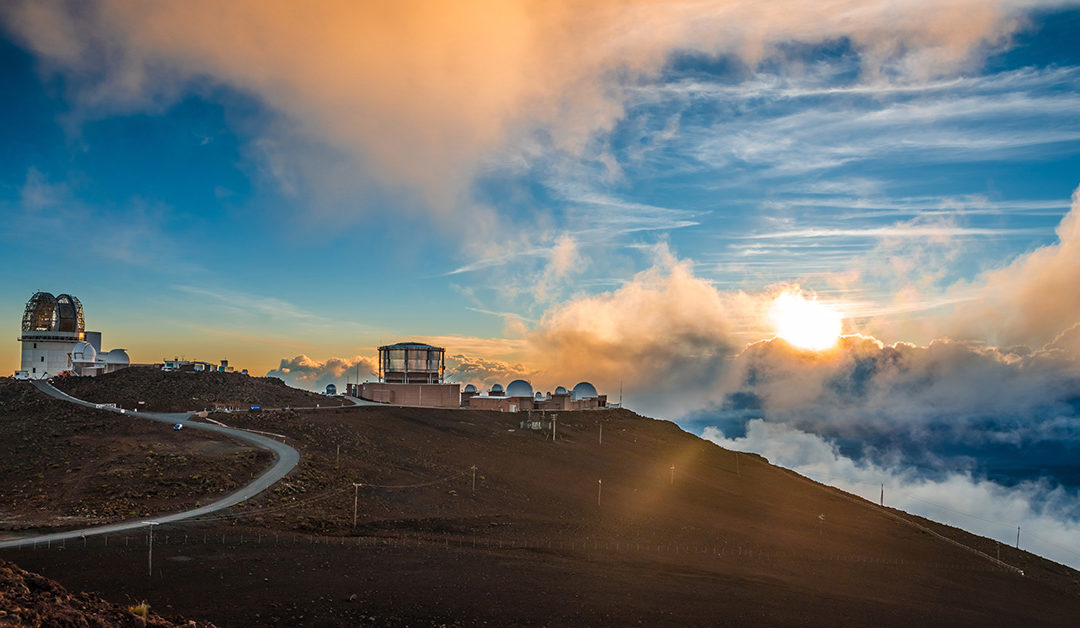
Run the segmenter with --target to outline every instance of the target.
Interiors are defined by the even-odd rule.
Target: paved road
[[[24,537],[0,542],[0,549],[18,547],[46,542],[82,538],[88,536],[112,533],[146,527],[148,521],[161,524],[173,522],[200,516],[228,508],[253,497],[270,487],[292,470],[299,461],[300,455],[294,448],[272,439],[258,434],[211,424],[190,422],[185,424],[185,429],[201,430],[226,435],[272,452],[276,458],[273,466],[249,484],[235,492],[215,502],[192,510],[144,519],[75,530]],[[175,413],[125,412],[131,417],[152,420],[167,424],[173,424],[186,421],[193,413]],[[96,409],[97,405],[70,396],[45,381],[32,381],[42,392],[58,399]],[[112,408],[104,408],[118,413],[122,411]]]

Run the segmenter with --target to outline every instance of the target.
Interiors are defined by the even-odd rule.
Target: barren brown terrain
[[[79,399],[96,403],[115,403],[118,407],[142,411],[169,412],[199,411],[225,407],[247,409],[253,404],[266,408],[340,406],[347,402],[338,397],[329,397],[287,386],[278,378],[254,377],[238,373],[202,372],[165,372],[156,367],[132,367],[94,377],[59,377],[52,380],[56,387]]]
[[[213,624],[163,617],[150,609],[143,610],[109,602],[99,597],[84,593],[72,594],[54,581],[21,569],[12,563],[0,559],[0,627],[29,626],[77,626],[90,628],[135,627],[165,628],[175,626],[183,626],[191,628],[213,628]]]
[[[93,525],[185,509],[230,493],[246,483],[270,464],[270,454],[225,437],[188,430],[174,431],[168,425],[66,403],[44,395],[28,383],[5,379],[0,380],[0,536],[6,531],[34,528]]]
[[[156,528],[152,577],[148,577],[147,536],[137,533],[4,553],[7,558],[61,580],[68,587],[95,591],[113,600],[147,599],[156,608],[226,626],[477,625],[710,625],[746,622],[758,625],[1073,625],[1080,610],[1080,573],[1014,548],[1001,548],[1003,565],[976,551],[994,542],[867,502],[771,465],[758,456],[730,452],[680,430],[676,425],[621,410],[558,413],[556,433],[520,429],[524,414],[386,407],[356,407],[333,410],[219,414],[213,417],[233,425],[286,434],[303,455],[300,465],[272,490],[222,515]]]

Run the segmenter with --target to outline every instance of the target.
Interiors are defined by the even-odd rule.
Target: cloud
[[[534,373],[520,363],[515,363],[471,355],[457,354],[446,357],[446,366],[445,381],[466,384],[474,384],[481,390],[486,390],[492,385],[497,383],[505,386],[514,379],[531,379]]]
[[[272,297],[263,296],[237,291],[224,291],[189,285],[174,285],[175,289],[213,303],[234,317],[242,320],[254,317],[278,321],[285,320],[310,325],[327,325],[330,321],[325,318],[286,301]]]
[[[571,299],[549,309],[527,335],[526,360],[542,374],[544,385],[574,385],[570,380],[591,380],[612,395],[621,383],[644,406],[669,411],[698,402],[693,395],[716,380],[737,345],[732,328],[740,313],[756,305],[744,294],[724,294],[694,274],[690,262],[678,260],[663,243],[653,249],[654,265],[611,292]]]
[[[1001,344],[1023,343],[1036,346],[1051,341],[1058,333],[1080,321],[1080,292],[1074,288],[1080,283],[1080,187],[1073,195],[1071,208],[1056,228],[1057,241],[1020,256],[1005,266],[982,274],[972,281],[959,283],[951,288],[953,293],[962,292],[971,299],[971,303],[956,309],[949,320],[948,331],[958,337],[979,337]]]
[[[729,437],[720,428],[706,427],[701,436],[724,447],[762,454],[774,463],[876,502],[883,484],[885,505],[951,524],[1009,545],[1015,541],[1016,525],[1022,525],[1021,547],[1076,568],[1080,566],[1080,498],[1074,488],[1070,490],[1046,481],[1027,481],[1007,486],[964,472],[950,471],[932,478],[899,461],[884,459],[877,463],[844,455],[834,441],[784,424],[755,419],[748,422],[744,436]]]
[[[334,357],[319,361],[302,354],[290,359],[282,358],[278,368],[270,370],[265,376],[281,378],[286,384],[294,387],[322,392],[328,384],[334,383],[343,393],[347,382],[355,383],[358,375],[360,381],[373,380],[372,373],[377,371],[376,360],[361,355],[350,359]]]
[[[305,3],[248,1],[139,3],[120,0],[92,4],[60,2],[9,2],[2,11],[3,25],[39,57],[46,69],[63,74],[81,107],[100,115],[114,110],[160,110],[201,84],[223,85],[259,99],[275,115],[252,144],[283,188],[304,185],[303,178],[339,187],[358,179],[416,191],[438,215],[452,218],[475,173],[497,154],[512,162],[518,146],[538,130],[556,150],[580,152],[594,135],[609,130],[622,115],[627,87],[656,76],[674,54],[730,55],[754,67],[766,58],[785,56],[789,42],[816,44],[846,39],[858,53],[864,76],[900,79],[947,76],[976,65],[987,51],[1006,45],[1027,12],[1057,1],[961,0],[944,6],[924,0],[897,5],[889,0],[835,2],[828,10],[796,0],[755,3],[721,0],[693,3],[617,0],[589,2],[457,2],[449,9],[445,3],[422,0],[385,4],[339,2]]]

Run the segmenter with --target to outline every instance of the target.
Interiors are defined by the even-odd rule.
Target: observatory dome
[[[577,400],[597,398],[598,394],[595,386],[588,382],[581,382],[574,386],[572,393],[572,399]]]
[[[489,389],[489,394],[493,396],[500,396],[504,394],[504,390],[501,384],[495,384]]]
[[[83,307],[76,297],[66,294],[62,294],[54,297],[50,292],[36,292],[27,303],[24,310],[22,325],[23,332],[76,332],[81,333],[85,331],[85,325]]]
[[[522,379],[518,379],[511,382],[506,389],[506,396],[513,397],[533,397],[533,392],[532,387],[530,383]]]
[[[94,363],[97,357],[97,353],[93,346],[89,343],[84,341],[76,344],[72,350],[71,354],[73,363]]]
[[[543,393],[538,391],[538,392],[535,393],[535,397],[537,400],[541,400],[544,399]]]
[[[468,393],[474,393],[478,392],[478,390],[476,386],[472,384],[467,384],[464,388],[463,392]]]
[[[130,365],[130,358],[124,349],[113,349],[105,354],[103,357],[107,364],[124,365]]]
[[[554,395],[567,395],[570,393],[569,392],[566,388],[562,386],[557,386],[554,392]]]

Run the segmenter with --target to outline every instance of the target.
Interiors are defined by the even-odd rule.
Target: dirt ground
[[[601,624],[706,625],[747,622],[757,625],[1017,625],[1073,625],[1080,608],[1080,573],[1012,548],[1002,548],[1003,567],[963,546],[984,547],[987,540],[875,505],[772,466],[760,457],[727,451],[684,432],[672,423],[644,418],[624,410],[558,413],[554,442],[549,431],[521,430],[523,415],[467,411],[366,407],[314,412],[280,411],[217,417],[233,425],[283,433],[303,455],[300,465],[271,491],[223,516],[157,528],[152,577],[148,577],[147,539],[144,533],[7,552],[5,557],[56,578],[70,588],[95,591],[112,600],[147,599],[158,609],[227,626],[466,625],[596,625]]]
[[[130,605],[119,605],[85,593],[72,594],[56,582],[32,572],[28,572],[9,562],[0,560],[0,627],[17,626],[78,626],[90,628],[137,627],[163,628],[180,625],[196,628],[213,628],[213,624],[161,617],[151,609]]]
[[[0,379],[0,536],[6,531],[48,527],[60,528],[105,523],[194,507],[236,490],[268,466],[272,458],[270,454],[224,437],[189,430],[173,431],[168,425],[77,406],[50,398],[27,383]]]
[[[348,404],[340,397],[329,397],[289,387],[277,378],[254,377],[238,373],[200,372],[165,372],[156,367],[132,367],[93,377],[57,377],[53,381],[56,387],[77,398],[96,403],[115,403],[119,407],[143,411],[166,412],[200,411],[223,407],[247,409],[252,405],[259,405],[265,408],[339,406]]]

